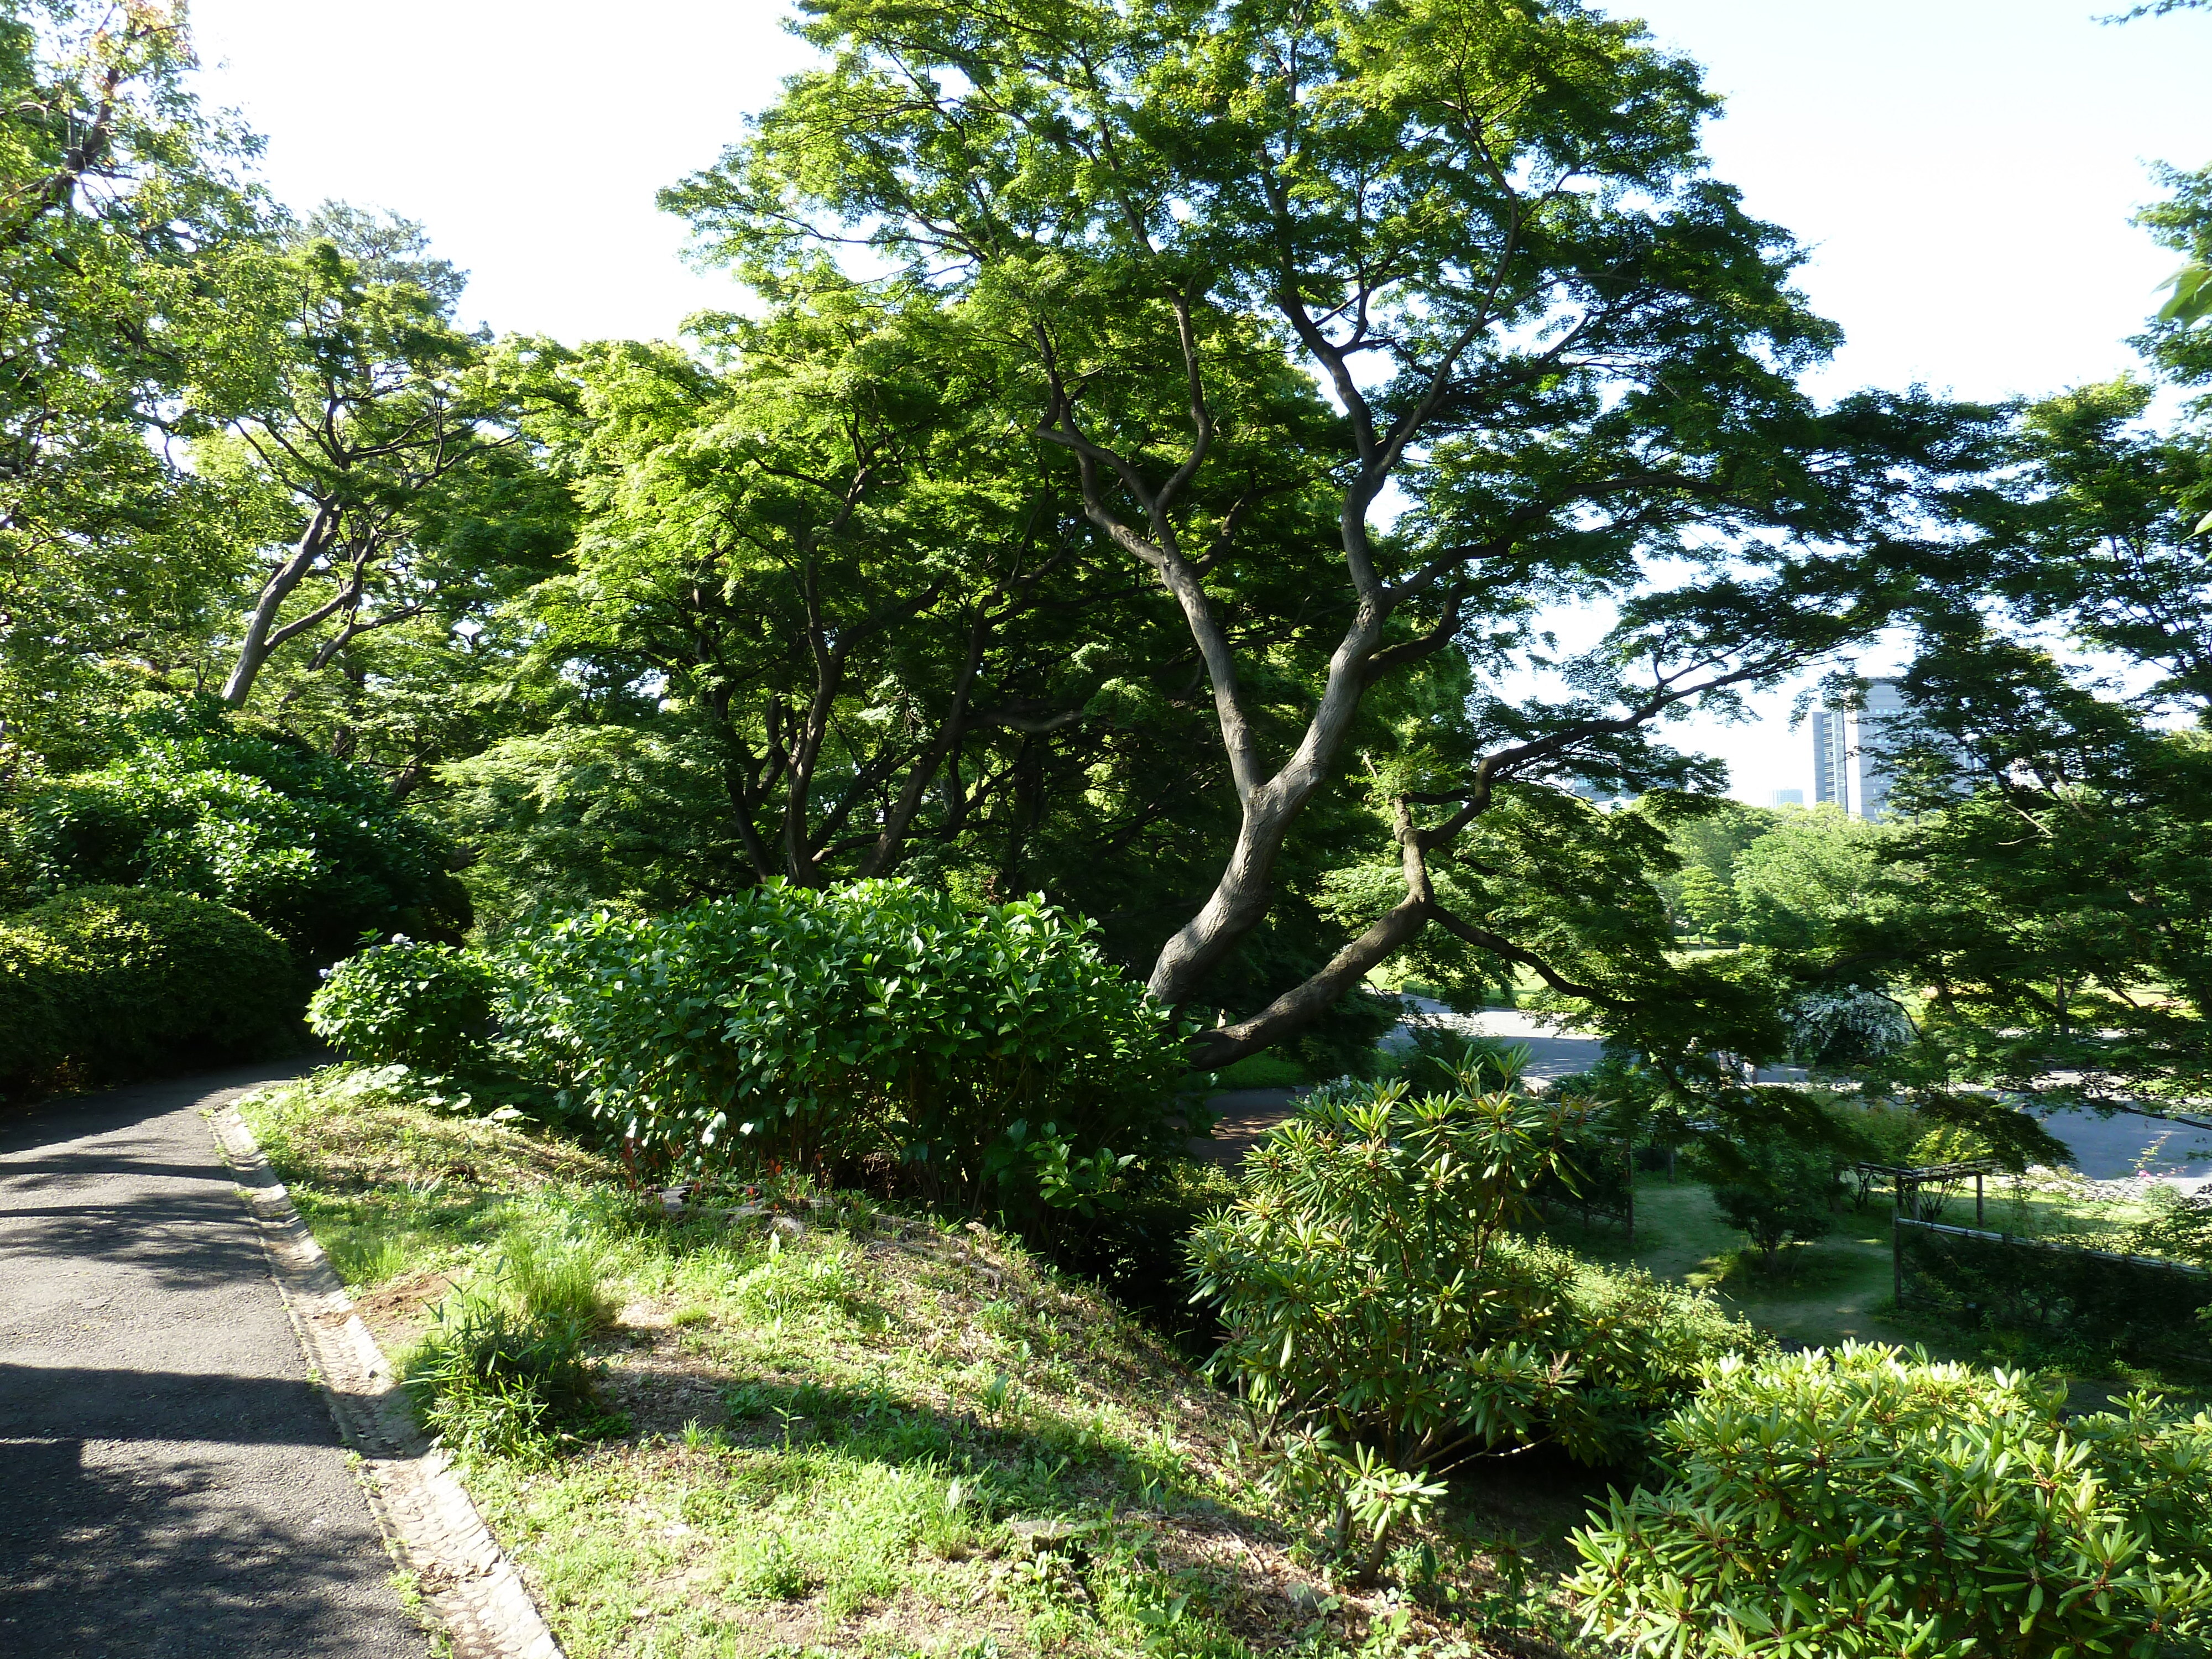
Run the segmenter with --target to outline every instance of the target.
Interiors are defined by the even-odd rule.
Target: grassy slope
[[[1237,1413],[1153,1337],[1098,1295],[989,1235],[911,1230],[902,1243],[854,1217],[772,1243],[762,1222],[674,1224],[644,1214],[612,1186],[609,1167],[557,1141],[435,1115],[372,1093],[333,1091],[328,1080],[269,1092],[244,1113],[389,1349],[403,1350],[451,1285],[490,1272],[517,1240],[587,1262],[616,1313],[595,1346],[605,1403],[628,1419],[623,1433],[555,1455],[469,1458],[465,1477],[574,1659],[601,1656],[1152,1654],[1225,1659],[1256,1653],[1556,1653],[1526,1627],[1560,1622],[1542,1595],[1516,1595],[1500,1577],[1503,1533],[1528,1540],[1539,1583],[1563,1563],[1559,1540],[1601,1481],[1565,1465],[1545,1465],[1456,1480],[1460,1505],[1407,1550],[1430,1573],[1413,1596],[1353,1594],[1304,1557],[1239,1453]],[[1089,1529],[1039,1551],[1025,1533],[1058,1520]]]

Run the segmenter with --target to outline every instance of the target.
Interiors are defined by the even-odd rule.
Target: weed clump
[[[431,1325],[403,1367],[404,1381],[427,1428],[449,1448],[462,1454],[526,1457],[552,1451],[565,1434],[572,1437],[607,1425],[596,1395],[586,1341],[611,1322],[613,1310],[595,1257],[581,1247],[548,1244],[525,1233],[512,1237],[495,1273],[453,1293],[433,1311]]]

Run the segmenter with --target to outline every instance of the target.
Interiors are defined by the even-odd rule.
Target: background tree
[[[69,763],[91,714],[137,678],[161,678],[195,653],[237,569],[234,510],[221,492],[177,463],[172,441],[198,428],[179,394],[242,349],[240,300],[267,208],[237,174],[257,141],[201,112],[185,86],[192,59],[180,8],[137,0],[106,8],[21,0],[0,7],[0,716],[3,740]]]
[[[1695,134],[1711,104],[1692,66],[1575,3],[1261,4],[1226,11],[1194,2],[966,6],[821,0],[805,31],[833,60],[797,80],[720,167],[667,193],[714,252],[768,283],[842,245],[865,243],[979,341],[1020,356],[1026,423],[1064,456],[1088,526],[1172,599],[1204,668],[1237,819],[1149,969],[1157,996],[1191,1003],[1275,902],[1284,857],[1315,805],[1363,773],[1352,744],[1372,692],[1429,658],[1461,653],[1480,675],[1471,710],[1369,759],[1377,841],[1397,848],[1402,895],[1316,975],[1200,1045],[1216,1060],[1279,1041],[1434,924],[1508,963],[1536,960],[1503,931],[1449,908],[1431,872],[1522,781],[1591,773],[1647,786],[1696,775],[1648,736],[1667,714],[1773,681],[1879,623],[1891,596],[1866,561],[1838,550],[1901,537],[1910,487],[1962,458],[1949,412],[1870,398],[1820,411],[1793,381],[1834,339],[1787,285],[1796,251],[1705,174]],[[1331,529],[1308,615],[1328,646],[1317,669],[1248,647],[1237,633],[1246,544],[1236,465],[1243,417],[1225,395],[1224,367],[1266,349],[1285,386],[1334,406],[1277,459]],[[1482,687],[1536,651],[1535,608],[1564,598],[1620,602],[1622,622],[1601,647],[1561,667],[1564,695],[1510,708]],[[1293,684],[1302,717],[1277,736],[1254,701]],[[1584,839],[1591,822],[1528,806],[1528,827]],[[1408,507],[1385,529],[1375,508],[1394,489]],[[1679,586],[1657,580],[1662,561],[1695,573]]]
[[[260,296],[266,325],[260,354],[208,395],[243,406],[224,435],[200,445],[199,465],[256,503],[270,552],[221,682],[224,702],[246,708],[267,668],[289,646],[308,677],[334,670],[336,708],[325,726],[333,748],[349,753],[359,739],[356,714],[371,676],[365,653],[370,635],[426,623],[436,644],[465,656],[490,605],[550,569],[565,550],[567,499],[521,442],[514,421],[522,392],[486,337],[459,331],[451,316],[465,276],[428,253],[420,227],[330,204],[307,220],[280,255],[264,261]],[[282,701],[297,699],[313,682],[294,675]]]
[[[2137,343],[2156,378],[2189,399],[2163,429],[2148,422],[2154,386],[2134,379],[2075,389],[2023,408],[2011,443],[2012,466],[1957,501],[1973,540],[1948,571],[1927,573],[1920,602],[1921,658],[1905,682],[1915,714],[1906,784],[1895,799],[1911,819],[1890,850],[1899,908],[1869,924],[1845,953],[1932,994],[1919,1042],[1897,1058],[1895,1076],[1933,1089],[1990,1085],[2199,1123],[2212,1122],[2212,1052],[2206,1048],[2205,921],[2212,904],[2212,581],[2201,519],[2212,501],[2212,446],[2201,388],[2212,381],[2207,331],[2170,318],[2154,322]],[[2175,193],[2142,216],[2175,246],[2203,246],[2212,210],[2204,175],[2166,174]]]

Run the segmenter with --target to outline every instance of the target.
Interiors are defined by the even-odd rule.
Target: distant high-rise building
[[[1892,678],[1870,681],[1863,709],[1816,709],[1812,717],[1814,762],[1814,803],[1830,804],[1861,818],[1877,818],[1884,815],[1895,773],[1883,734],[1887,726],[1905,710],[1899,682]]]
[[[1773,790],[1771,805],[1777,808],[1786,806],[1802,806],[1804,803],[1804,791],[1801,788],[1781,788]]]

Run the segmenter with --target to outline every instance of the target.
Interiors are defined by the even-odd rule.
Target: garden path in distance
[[[288,1070],[281,1065],[147,1084],[0,1115],[0,1650],[38,1659],[398,1659],[427,1654],[427,1636],[404,1608],[364,1496],[346,1463],[328,1407],[314,1389],[251,1217],[199,1112]]]

